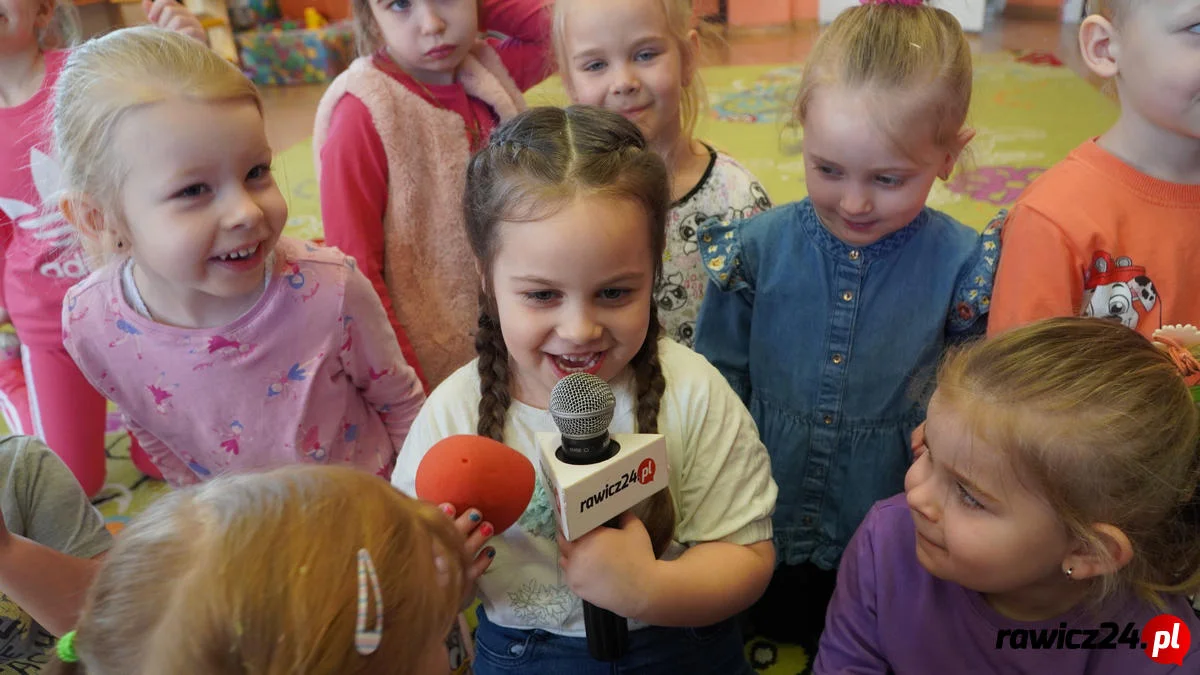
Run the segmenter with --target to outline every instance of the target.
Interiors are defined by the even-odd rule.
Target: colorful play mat
[[[995,53],[977,56],[973,104],[969,122],[978,132],[964,166],[948,183],[935,186],[930,204],[979,229],[1001,208],[1012,203],[1026,185],[1082,141],[1099,134],[1114,122],[1117,112],[1115,104],[1047,53]],[[805,195],[803,162],[799,153],[801,137],[788,122],[789,101],[800,72],[799,65],[704,68],[703,73],[711,108],[698,127],[698,136],[737,158],[761,179],[776,205],[797,200]],[[115,531],[165,487],[140,476],[128,460],[128,442],[114,416],[110,423],[109,486],[97,503]],[[290,206],[289,233],[303,238],[321,236],[320,210],[310,141],[304,141],[280,154],[276,173]],[[811,668],[803,649],[751,637],[747,642],[747,655],[757,671],[770,675],[799,675]],[[566,100],[558,80],[552,79],[527,94],[529,105],[560,105]]]

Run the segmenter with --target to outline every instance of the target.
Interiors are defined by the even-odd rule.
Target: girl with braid
[[[552,386],[568,373],[587,371],[611,383],[617,402],[611,431],[665,434],[670,465],[670,487],[621,517],[621,528],[601,528],[570,543],[557,536],[552,504],[540,486],[518,525],[491,539],[492,566],[476,582],[479,599],[475,674],[528,672],[612,673],[614,665],[591,660],[586,647],[582,599],[630,619],[630,650],[616,665],[621,672],[749,674],[734,616],[762,595],[774,567],[771,520],[777,490],[751,415],[719,373],[700,356],[662,336],[651,292],[660,273],[670,190],[666,168],[631,121],[596,107],[530,109],[501,126],[468,166],[466,231],[481,275],[478,358],[449,377],[432,394],[411,428],[392,479],[401,490],[413,494],[416,469],[427,449],[451,434],[473,433],[499,440],[534,459],[537,452],[535,433],[556,431],[547,407]]]

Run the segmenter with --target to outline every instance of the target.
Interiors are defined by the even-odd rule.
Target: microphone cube
[[[583,465],[567,463],[558,458],[557,452],[561,444],[561,435],[553,433],[537,433],[539,456],[546,490],[552,497],[559,526],[568,541],[573,541],[621,514],[659,491],[668,487],[669,469],[665,437],[659,434],[612,434],[609,438],[619,444],[619,450],[613,457],[598,463]]]

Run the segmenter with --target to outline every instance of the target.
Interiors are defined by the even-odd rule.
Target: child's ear
[[[108,222],[100,205],[91,197],[87,195],[75,193],[63,196],[60,200],[59,206],[64,217],[83,237],[100,245],[105,250],[116,250],[120,241],[120,235],[112,223]]]
[[[690,86],[699,66],[698,62],[699,58],[701,45],[699,32],[694,29],[689,31],[686,42],[686,48],[683,54],[683,71],[681,81],[682,86],[686,88]]]
[[[944,181],[948,180],[954,169],[963,151],[976,134],[975,130],[964,126],[958,133],[954,141],[954,145],[946,155],[944,162],[939,171],[938,177]]]
[[[1084,20],[1079,31],[1079,42],[1083,58],[1089,69],[1097,76],[1106,79],[1114,78],[1119,72],[1118,64],[1119,48],[1118,32],[1111,21],[1099,15],[1091,15]]]
[[[1069,577],[1074,580],[1093,578],[1116,573],[1129,563],[1133,555],[1132,545],[1127,535],[1118,527],[1105,523],[1092,524],[1093,533],[1098,541],[1098,548],[1096,542],[1081,542],[1067,557],[1063,563],[1063,572],[1070,570]]]

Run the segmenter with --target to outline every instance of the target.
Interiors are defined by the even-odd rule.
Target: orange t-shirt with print
[[[1071,315],[1096,316],[1115,320],[1148,336],[1166,324],[1200,324],[1200,186],[1171,183],[1143,174],[1099,146],[1094,139],[1079,146],[1037,180],[1022,194],[1006,220],[1001,235],[1001,250],[987,332],[991,335],[1044,318]]]

